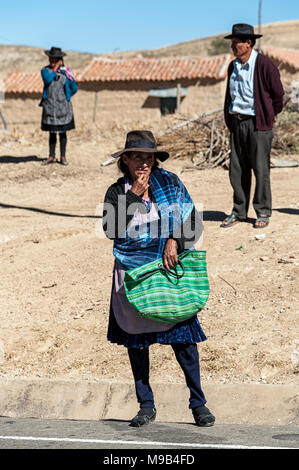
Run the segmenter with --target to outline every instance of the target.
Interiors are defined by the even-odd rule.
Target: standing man
[[[224,108],[225,121],[231,133],[230,137],[231,151],[229,175],[233,191],[233,209],[231,215],[222,221],[221,227],[230,227],[238,222],[246,220],[249,206],[252,170],[255,174],[256,184],[253,202],[253,206],[257,216],[254,226],[256,228],[263,228],[268,225],[272,210],[270,179],[270,155],[273,133],[272,128],[277,114],[282,111],[284,90],[281,83],[279,71],[269,58],[259,53],[253,49],[256,39],[263,35],[254,34],[254,28],[247,24],[235,24],[232,28],[232,34],[225,37],[225,39],[231,39],[231,47],[236,59],[231,62],[228,69],[228,76]]]

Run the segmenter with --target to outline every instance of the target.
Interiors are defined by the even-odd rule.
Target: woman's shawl
[[[74,80],[74,75],[70,67],[62,66],[59,71],[61,72],[59,73],[62,73],[66,75],[66,76],[70,81],[74,81],[75,79]]]
[[[67,101],[70,101],[72,96],[78,91],[78,87],[73,74],[70,68],[66,67],[61,67],[60,70],[62,74],[66,77],[65,88],[65,92]],[[51,83],[56,79],[57,75],[51,66],[47,65],[41,70],[41,74],[44,85],[42,99],[43,100],[47,99],[47,94],[48,96],[47,90]],[[41,101],[40,105],[41,107],[43,103]]]
[[[133,204],[133,208],[129,208],[134,215],[122,237],[114,240],[114,247],[113,252],[116,259],[124,269],[129,269],[146,264],[162,257],[167,238],[180,238],[182,234],[183,225],[191,214],[194,206],[193,202],[186,188],[176,175],[163,169],[158,168],[151,173],[149,180],[151,199],[151,204],[146,207],[145,203]],[[132,185],[132,181],[125,178],[126,186]]]

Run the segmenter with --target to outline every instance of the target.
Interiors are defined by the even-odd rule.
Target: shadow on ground
[[[287,208],[276,208],[278,209],[273,209],[273,211],[276,211],[282,213],[294,215],[299,215],[299,209]]]
[[[222,222],[229,214],[225,214],[224,212],[220,211],[203,211],[203,220],[206,221]],[[255,221],[255,219],[251,218],[247,218],[245,222],[246,223],[253,224]]]
[[[14,164],[30,162],[40,162],[46,159],[35,156],[37,155],[25,156],[11,156],[3,155],[5,156],[0,156],[0,164],[3,163],[14,163]]]
[[[70,214],[58,212],[51,211],[43,209],[41,209],[33,207],[20,206],[8,204],[0,203],[0,208],[9,209],[18,209],[30,211],[44,214],[49,215],[79,218],[90,218],[95,219],[102,218],[102,216],[100,215],[86,215]]]

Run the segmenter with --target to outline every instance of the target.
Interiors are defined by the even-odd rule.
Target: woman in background
[[[64,66],[63,58],[66,54],[59,48],[53,46],[50,50],[46,50],[45,53],[49,58],[49,65],[43,68],[41,71],[44,86],[41,104],[43,108],[41,130],[49,132],[49,158],[43,161],[44,166],[56,162],[55,152],[56,148],[56,134],[59,133],[60,143],[60,163],[64,165],[68,164],[66,159],[67,131],[75,128],[71,97],[77,92],[78,88],[72,72],[70,68]]]

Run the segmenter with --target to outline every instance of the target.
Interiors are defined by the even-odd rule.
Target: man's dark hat
[[[236,37],[239,38],[259,38],[263,36],[260,34],[256,34],[255,35],[253,26],[246,24],[234,24],[232,28],[232,34],[229,35],[224,37],[224,39],[231,39]]]
[[[161,161],[165,161],[169,157],[169,153],[164,151],[158,151],[156,143],[154,136],[151,131],[145,130],[135,130],[129,132],[126,137],[125,148],[111,155],[114,158],[118,158],[124,154],[128,152],[135,152],[154,153],[157,158]]]
[[[62,48],[55,47],[51,47],[51,49],[50,50],[46,50],[45,53],[48,57],[53,57],[60,58],[66,55],[67,54],[60,49]]]

